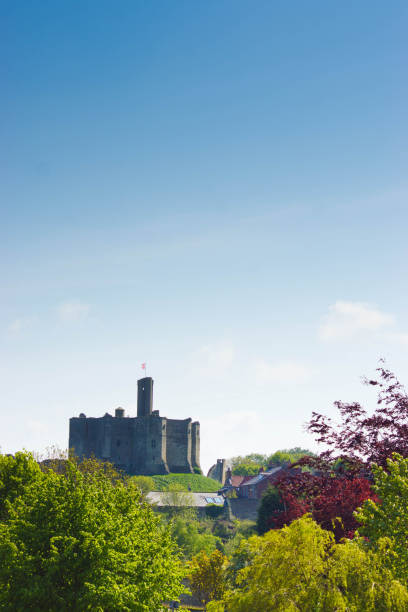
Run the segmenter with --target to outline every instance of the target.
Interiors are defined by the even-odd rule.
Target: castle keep
[[[112,462],[115,467],[133,475],[165,474],[170,472],[191,473],[200,469],[200,425],[190,418],[183,420],[170,419],[160,416],[158,410],[153,410],[153,378],[148,377],[138,380],[137,417],[126,417],[122,408],[116,408],[114,417],[107,413],[101,418],[88,418],[84,413],[70,419],[69,438],[69,447],[79,458],[94,456],[99,459]]]

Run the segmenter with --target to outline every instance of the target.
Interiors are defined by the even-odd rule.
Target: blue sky
[[[2,395],[0,446],[4,452],[67,444],[68,418],[82,411],[95,417],[122,405],[130,415],[136,412],[136,381],[143,361],[155,380],[155,405],[165,416],[198,419],[202,425],[202,463],[206,469],[219,457],[300,445],[316,448],[303,427],[313,410],[333,413],[332,402],[338,399],[374,402],[374,396],[361,386],[360,376],[372,373],[382,355],[404,382],[408,373],[407,210],[407,2],[187,2],[32,2],[0,3],[2,71],[0,170],[1,228],[0,372]]]

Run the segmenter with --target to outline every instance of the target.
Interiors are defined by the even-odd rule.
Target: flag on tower
[[[142,369],[145,370],[146,370],[146,363],[142,363],[141,366]]]

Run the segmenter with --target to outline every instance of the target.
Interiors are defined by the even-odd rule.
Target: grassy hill
[[[155,490],[160,491],[166,490],[169,484],[177,483],[183,486],[187,491],[189,485],[192,492],[216,492],[221,488],[221,484],[217,481],[199,474],[179,474],[171,473],[173,474],[161,475],[156,475],[152,476],[155,483]]]

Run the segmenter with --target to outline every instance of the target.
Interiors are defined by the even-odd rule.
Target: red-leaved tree
[[[396,452],[407,458],[408,454],[408,396],[404,388],[393,373],[381,366],[377,371],[379,373],[378,380],[365,380],[366,384],[378,387],[377,406],[371,415],[358,403],[346,403],[339,401],[335,402],[340,414],[340,424],[334,424],[330,418],[314,412],[310,421],[307,426],[308,431],[314,434],[317,442],[328,446],[327,450],[320,454],[320,460],[327,461],[332,461],[336,458],[340,457],[352,464],[367,468],[374,462],[385,467],[387,458]]]
[[[370,466],[374,462],[386,468],[386,460],[396,452],[408,458],[408,395],[393,373],[381,366],[377,370],[379,379],[363,381],[378,389],[377,405],[372,413],[367,412],[359,403],[334,402],[339,411],[340,419],[337,425],[331,419],[315,412],[306,429],[315,435],[317,442],[325,445],[327,449],[317,456],[306,456],[291,466],[308,466],[311,471],[300,473],[288,471],[274,483],[281,502],[263,520],[263,528],[280,528],[307,512],[311,512],[313,517],[323,528],[333,531],[337,540],[353,536],[357,526],[353,513],[367,498],[374,498],[371,489],[371,473]]]
[[[267,529],[274,528],[280,528],[309,512],[321,527],[333,532],[337,541],[345,537],[352,538],[357,527],[357,523],[353,514],[356,509],[361,506],[366,499],[373,498],[369,480],[363,477],[336,475],[326,472],[318,475],[307,473],[296,474],[290,477],[284,475],[274,483],[278,494],[280,503],[274,505],[263,524]]]
[[[337,541],[343,538],[353,538],[354,533],[358,526],[358,524],[354,516],[354,511],[363,504],[363,502],[369,498],[374,498],[371,490],[370,483],[366,478],[360,477],[350,479],[343,477],[338,477],[326,482],[320,494],[313,501],[313,507],[312,514],[314,519],[322,528],[333,531]]]

